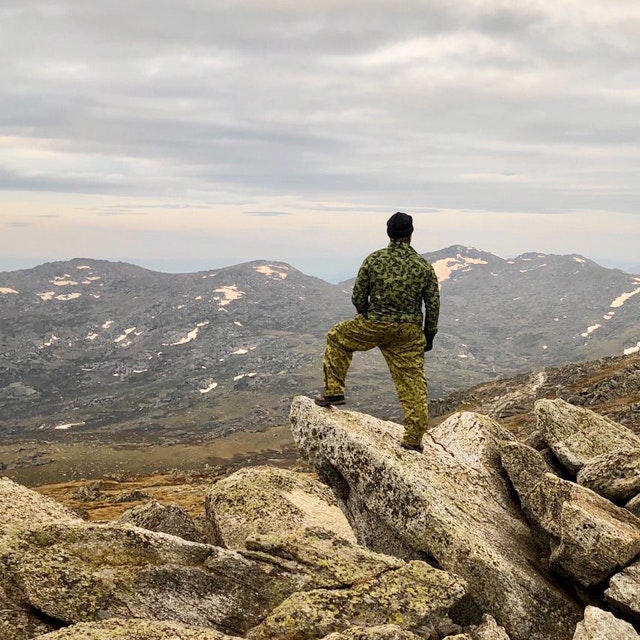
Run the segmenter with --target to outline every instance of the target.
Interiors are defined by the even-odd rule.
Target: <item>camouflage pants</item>
[[[403,410],[405,430],[404,441],[411,444],[419,444],[428,426],[428,394],[426,377],[424,371],[424,356],[425,338],[422,327],[416,324],[406,323],[370,321],[361,314],[351,319],[338,323],[328,332],[326,348],[323,361],[325,384],[324,395],[340,395],[345,393],[345,379],[355,351],[366,351],[375,347],[379,347],[387,363]]]

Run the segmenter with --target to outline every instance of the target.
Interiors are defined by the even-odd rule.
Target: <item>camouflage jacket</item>
[[[364,314],[371,320],[407,322],[423,325],[422,305],[425,305],[424,328],[425,333],[433,336],[437,333],[440,302],[438,283],[433,266],[413,249],[408,243],[391,241],[387,247],[374,252],[367,257],[360,268],[353,288],[352,301],[358,312]]]

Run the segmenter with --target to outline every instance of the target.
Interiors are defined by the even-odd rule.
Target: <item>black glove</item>
[[[425,333],[426,342],[424,350],[425,352],[430,351],[432,350],[433,346],[433,341],[435,337],[435,334],[433,334]]]

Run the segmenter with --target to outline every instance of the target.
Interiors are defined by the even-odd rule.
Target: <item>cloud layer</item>
[[[0,188],[21,206],[4,207],[0,223],[16,231],[42,213],[42,202],[50,202],[65,220],[80,214],[88,226],[93,213],[144,221],[151,232],[194,222],[178,206],[207,208],[211,215],[193,229],[233,228],[242,213],[248,222],[285,220],[289,230],[312,238],[313,216],[344,216],[354,212],[378,215],[401,208],[417,212],[479,212],[491,226],[498,215],[573,214],[580,229],[582,216],[596,213],[609,219],[638,213],[639,103],[640,6],[625,0],[536,0],[526,3],[491,0],[442,1],[328,0],[324,3],[245,0],[233,2],[142,0],[133,3],[116,0],[5,0],[0,9],[0,70],[3,128],[0,137]],[[582,249],[567,238],[566,252]],[[224,216],[234,214],[233,226]]]

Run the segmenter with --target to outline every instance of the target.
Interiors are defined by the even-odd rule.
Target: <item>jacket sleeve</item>
[[[426,281],[423,293],[423,299],[425,306],[424,334],[428,336],[434,337],[438,330],[438,323],[440,307],[440,295],[438,281],[433,267],[429,263],[428,267]]]
[[[367,265],[367,261],[365,260],[360,268],[353,287],[352,294],[352,302],[359,314],[366,314],[369,306],[370,283]]]

